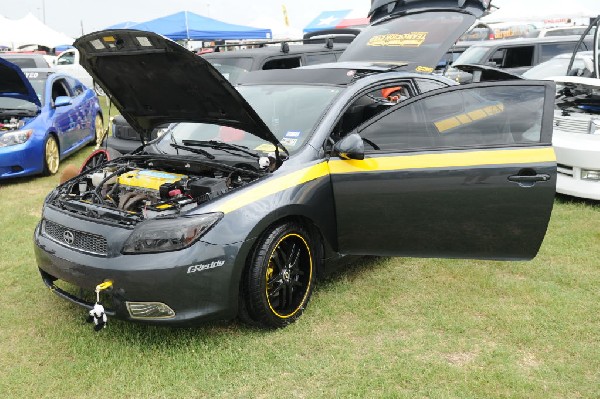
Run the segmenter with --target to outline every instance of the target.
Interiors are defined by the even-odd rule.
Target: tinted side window
[[[301,62],[300,57],[294,57],[290,58],[282,58],[270,60],[265,63],[262,69],[264,70],[277,69],[288,69],[295,68],[301,66]]]
[[[532,66],[533,64],[534,46],[525,46],[523,47],[515,47],[507,48],[503,63],[502,64],[502,68],[513,68],[527,66]]]
[[[359,132],[361,136],[370,140],[383,150],[406,150],[424,148],[488,146],[506,146],[540,141],[545,88],[541,86],[497,86],[478,88],[460,89],[428,97],[388,113]]]
[[[308,54],[306,55],[306,59],[307,65],[310,65],[323,63],[336,62],[336,58],[334,54],[332,53],[322,53],[320,54]]]
[[[429,79],[416,79],[420,92],[423,93],[437,89],[447,87],[447,85],[437,81]]]
[[[540,62],[544,62],[557,55],[564,53],[571,53],[575,47],[576,43],[559,43],[545,44],[541,45]]]

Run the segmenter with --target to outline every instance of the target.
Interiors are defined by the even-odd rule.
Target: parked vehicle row
[[[166,133],[136,154],[124,156],[87,171],[56,188],[45,200],[42,218],[34,233],[36,257],[43,281],[55,294],[89,309],[95,304],[86,295],[98,285],[108,288],[100,294],[108,316],[157,324],[184,324],[235,317],[265,328],[283,327],[302,315],[312,294],[317,273],[340,255],[386,255],[494,259],[529,259],[536,255],[545,233],[553,203],[557,167],[551,146],[554,82],[511,80],[462,85],[431,72],[453,43],[489,8],[489,0],[471,0],[454,3],[435,0],[405,1],[374,0],[370,16],[373,23],[352,42],[337,62],[300,68],[250,72],[241,76],[235,87],[206,60],[153,33],[123,30],[106,31],[80,37],[76,42],[84,67],[114,99],[122,114],[135,130],[146,134],[161,124],[172,123]]]

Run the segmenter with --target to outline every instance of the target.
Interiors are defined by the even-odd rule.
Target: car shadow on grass
[[[576,197],[571,196],[557,193],[555,199],[558,203],[565,204],[584,205],[589,206],[596,207],[600,206],[600,201],[596,200],[589,199]]]

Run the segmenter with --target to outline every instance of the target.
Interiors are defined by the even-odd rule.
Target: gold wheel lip
[[[46,142],[45,150],[46,164],[48,170],[51,174],[55,174],[58,170],[59,164],[59,155],[58,146],[55,140],[51,135]]]
[[[268,290],[268,286],[269,285],[265,284],[265,293],[268,305],[271,310],[273,314],[282,319],[286,319],[291,317],[295,315],[302,307],[307,297],[311,287],[313,269],[312,254],[310,248],[304,237],[296,233],[292,233],[286,235],[280,239],[274,247],[270,255],[269,260],[271,259],[276,249],[278,248],[282,241],[289,237],[298,237],[304,244],[307,250],[309,257],[309,277],[307,286],[304,295],[297,308],[291,313],[287,315],[282,315],[277,312],[273,308],[269,299]]]
[[[103,129],[103,120],[100,114],[96,114],[94,121],[95,134],[98,138],[99,133],[101,133]]]

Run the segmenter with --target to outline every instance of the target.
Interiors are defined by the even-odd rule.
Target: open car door
[[[401,103],[365,122],[355,130],[365,141],[365,160],[349,160],[333,157],[329,161],[336,209],[339,246],[341,253],[404,256],[497,259],[529,259],[535,256],[544,238],[554,201],[556,177],[556,161],[551,143],[555,87],[553,82],[521,81],[481,83],[452,87],[420,95]]]

